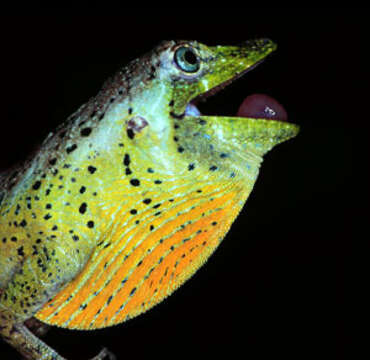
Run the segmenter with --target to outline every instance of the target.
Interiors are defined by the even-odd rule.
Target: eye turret
[[[183,71],[189,73],[193,73],[198,71],[200,67],[200,59],[192,48],[187,46],[183,46],[178,48],[175,52],[174,57],[175,62],[178,68]]]

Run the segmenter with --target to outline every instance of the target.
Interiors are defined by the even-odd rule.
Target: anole
[[[0,174],[0,332],[3,339],[18,350],[27,359],[59,360],[63,358],[31,332],[25,324],[31,320],[71,329],[97,329],[114,325],[141,314],[160,302],[193,275],[218,246],[245,203],[256,180],[263,155],[276,145],[298,134],[298,127],[286,121],[282,107],[266,96],[256,95],[246,98],[235,117],[202,115],[195,104],[221,89],[256,65],[275,49],[275,44],[266,38],[235,46],[219,46],[209,47],[195,41],[165,41],[151,52],[130,63],[104,84],[102,90],[68,118],[66,122],[48,136],[34,157],[15,170]],[[93,359],[113,355],[104,350]]]

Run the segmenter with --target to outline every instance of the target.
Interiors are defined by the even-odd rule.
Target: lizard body
[[[29,359],[64,359],[25,328],[24,321],[34,317],[47,324],[76,329],[95,329],[117,324],[148,310],[179,287],[204,263],[222,240],[250,194],[258,174],[263,155],[275,145],[297,135],[297,126],[283,121],[237,117],[202,116],[194,108],[195,100],[225,86],[261,60],[276,47],[270,40],[246,42],[243,46],[225,46],[209,47],[194,41],[175,41],[163,42],[151,52],[132,62],[104,84],[98,95],[79,108],[68,120],[46,139],[35,156],[15,171],[0,175],[0,331],[3,338]]]

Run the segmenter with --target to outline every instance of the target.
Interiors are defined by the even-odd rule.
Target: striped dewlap
[[[228,218],[234,219],[236,209],[234,192],[214,192],[211,198],[202,196],[181,202],[163,212],[161,217],[157,219],[143,214],[139,225],[130,224],[125,213],[121,215],[125,225],[126,233],[116,227],[116,231],[110,234],[110,246],[104,248],[104,243],[93,256],[83,272],[70,284],[41,310],[36,316],[43,321],[65,327],[86,329],[103,327],[124,321],[127,317],[133,317],[155,305],[179,286],[200,267],[217,246],[229,226]],[[148,231],[149,226],[154,226],[153,231]]]

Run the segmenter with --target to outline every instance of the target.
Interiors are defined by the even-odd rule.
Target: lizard
[[[2,339],[21,353],[25,359],[60,360],[65,359],[31,332],[26,325],[31,320],[70,329],[93,330],[118,324],[145,312],[163,300],[194,274],[217,248],[244,205],[256,181],[263,156],[276,145],[298,135],[299,127],[285,120],[282,109],[271,99],[258,94],[245,99],[236,116],[202,115],[196,105],[222,89],[257,65],[276,49],[276,44],[268,39],[258,39],[231,46],[208,46],[196,41],[162,41],[154,50],[131,62],[106,81],[97,95],[91,98],[45,139],[38,151],[21,165],[0,175],[0,332]],[[104,349],[93,359],[114,358],[112,354]]]

